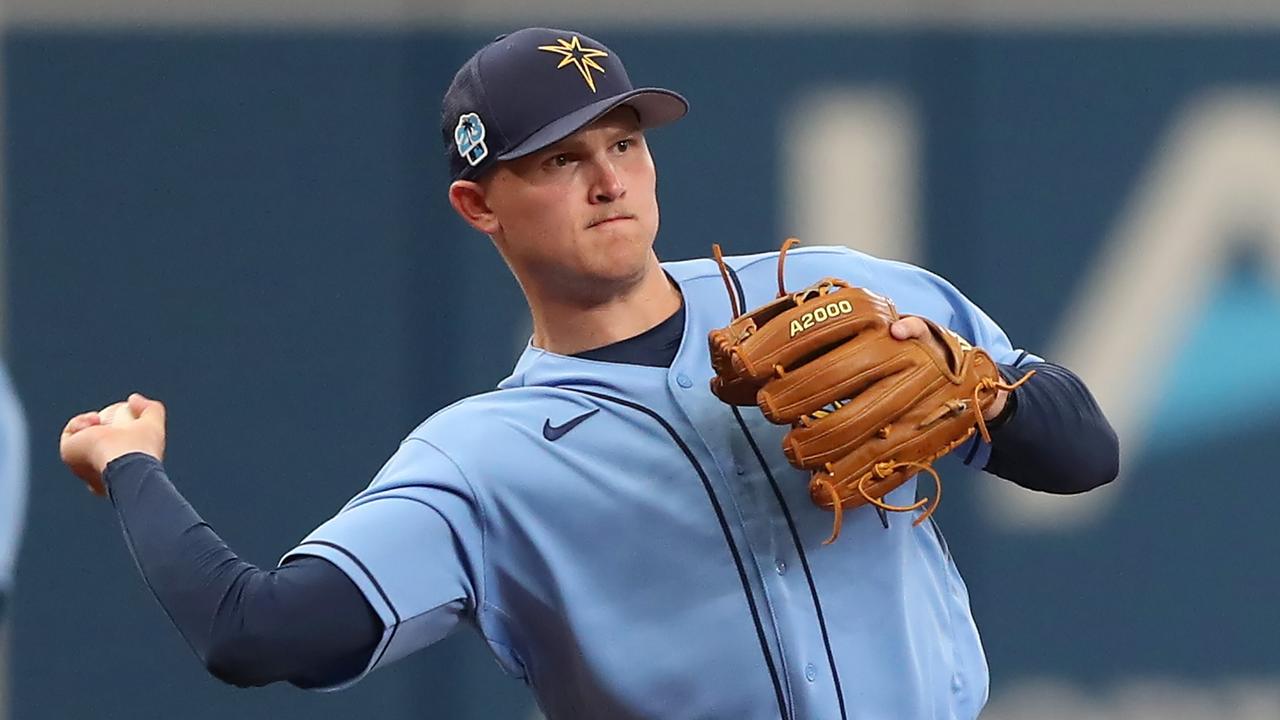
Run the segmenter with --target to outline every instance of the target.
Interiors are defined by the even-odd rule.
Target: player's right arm
[[[309,539],[310,545],[293,550],[278,569],[260,569],[240,559],[193,510],[169,480],[160,462],[164,445],[163,405],[135,395],[109,424],[96,412],[73,417],[62,437],[62,458],[92,489],[110,494],[128,545],[143,576],[164,609],[210,672],[226,682],[243,686],[286,680],[303,687],[335,687],[351,681],[379,663],[389,661],[388,645],[397,634],[406,642],[395,643],[403,654],[409,640],[424,645],[448,633],[467,608],[468,580],[458,561],[453,532],[435,511],[394,520],[401,502],[377,502],[412,496],[412,490],[384,488],[379,480]],[[393,457],[378,478],[400,478],[431,470],[413,455],[412,448]],[[410,577],[390,577],[376,547],[398,556],[400,566],[429,569]],[[416,581],[429,583],[428,589],[405,589],[399,586]],[[413,602],[424,598],[432,607],[415,613]],[[427,492],[419,499],[446,505]],[[413,628],[406,630],[400,623],[413,619]]]

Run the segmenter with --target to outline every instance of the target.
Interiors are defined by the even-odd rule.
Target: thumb
[[[166,411],[163,403],[157,400],[152,400],[139,393],[132,393],[128,399],[129,408],[134,417],[141,419],[152,419],[162,424],[165,422]]]
[[[926,322],[921,318],[917,316],[908,315],[903,317],[895,322],[890,326],[890,332],[893,337],[898,340],[905,340],[915,338],[923,338],[929,335],[929,328]]]

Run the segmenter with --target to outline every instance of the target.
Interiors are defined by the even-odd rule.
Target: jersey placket
[[[759,533],[750,533],[751,547],[762,576],[763,589],[770,602],[777,627],[786,665],[795,671],[787,676],[792,683],[796,717],[829,717],[843,720],[847,717],[817,598],[797,529],[794,525],[796,494],[782,484],[794,480],[791,468],[777,463],[779,436],[778,429],[762,420],[753,408],[735,409],[726,408],[733,431],[726,448],[741,486],[759,500],[761,517],[768,522],[756,524]],[[754,412],[757,423],[749,422]]]
[[[731,521],[735,541],[749,559],[751,589],[769,633],[770,651],[781,675],[792,717],[814,717],[829,714],[836,703],[835,690],[822,638],[794,540],[769,478],[730,408],[717,401],[695,398],[696,383],[689,370],[676,367],[670,373],[669,384],[679,407],[697,434],[696,449],[712,460],[707,469],[714,470],[712,482]],[[710,375],[700,379],[704,391]]]

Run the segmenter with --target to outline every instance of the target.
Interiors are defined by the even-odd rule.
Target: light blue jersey
[[[16,393],[4,366],[0,363],[0,594],[7,593],[12,585],[23,524],[27,493],[28,453],[26,425]]]
[[[731,321],[731,305],[715,262],[698,260],[663,264],[682,292],[687,315],[683,342],[670,369],[569,358],[529,346],[499,390],[461,401],[439,412],[411,433],[369,486],[287,555],[321,555],[349,574],[387,627],[370,670],[436,642],[464,622],[477,628],[505,670],[529,683],[549,718],[750,718],[969,719],[977,716],[987,697],[988,673],[965,587],[934,524],[912,527],[913,516],[888,514],[888,530],[871,507],[847,511],[839,541],[824,547],[833,516],[811,503],[807,474],[790,467],[780,449],[785,428],[770,424],[754,408],[734,409],[711,395],[707,333]],[[804,248],[787,254],[787,288],[797,290],[825,276],[840,277],[893,299],[900,312],[923,315],[950,327],[1006,365],[1021,356],[996,324],[945,281],[921,269],[839,248]],[[729,259],[750,309],[775,297],[777,252]],[[914,500],[913,480],[885,499],[901,506]],[[982,467],[989,451],[982,447],[971,462]]]

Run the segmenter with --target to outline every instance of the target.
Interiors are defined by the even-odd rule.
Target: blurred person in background
[[[27,433],[22,409],[4,363],[0,361],[0,719],[8,717],[7,617],[14,586],[15,569],[23,525],[27,491],[28,461]]]
[[[7,608],[13,589],[16,561],[19,548],[27,493],[27,438],[25,422],[15,389],[4,365],[0,362],[0,625],[5,622]]]

